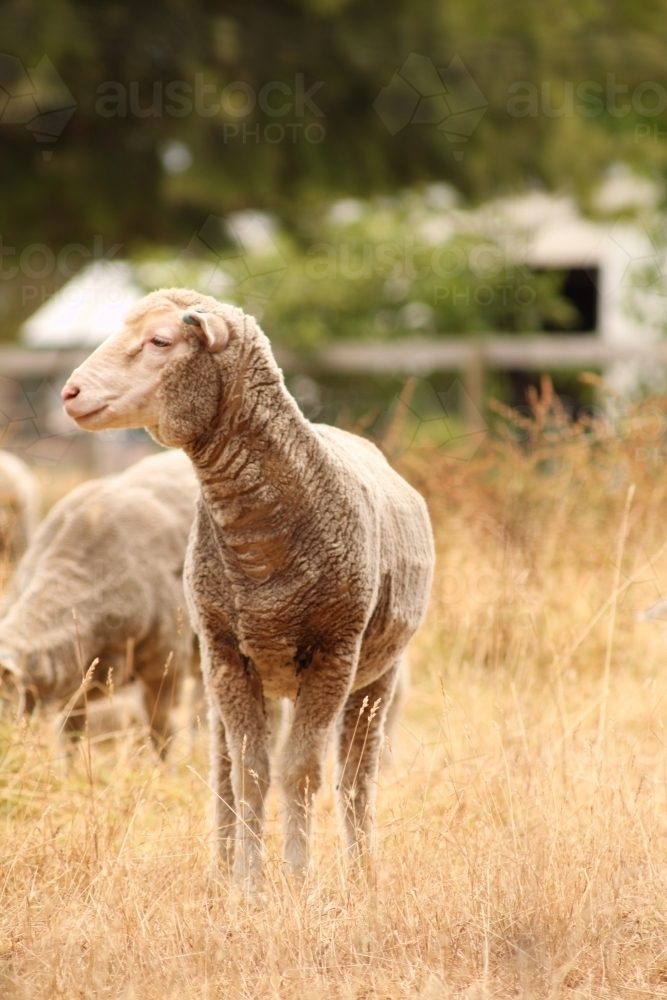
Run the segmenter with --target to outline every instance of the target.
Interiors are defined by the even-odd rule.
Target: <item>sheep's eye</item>
[[[170,342],[163,338],[158,336],[154,336],[151,340],[151,343],[159,347],[165,347],[170,346]]]

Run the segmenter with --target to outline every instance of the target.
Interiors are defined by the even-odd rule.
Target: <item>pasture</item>
[[[618,415],[613,430],[605,423],[571,424],[545,385],[530,418],[512,416],[505,432],[484,443],[469,461],[437,453],[433,447],[409,447],[395,463],[428,499],[436,533],[438,565],[428,618],[411,649],[412,688],[397,733],[385,748],[377,801],[378,839],[375,868],[367,881],[347,875],[333,802],[332,771],[318,800],[314,870],[301,891],[293,888],[280,861],[277,797],[272,793],[263,894],[249,901],[208,874],[209,797],[205,724],[178,735],[167,762],[159,761],[141,732],[104,742],[89,734],[65,766],[48,719],[14,725],[8,704],[0,735],[0,996],[20,1000],[55,998],[349,1000],[464,997],[639,997],[667,995],[667,761],[664,719],[667,715],[667,621],[637,622],[634,615],[667,593],[667,472],[663,442],[667,406],[656,399]]]

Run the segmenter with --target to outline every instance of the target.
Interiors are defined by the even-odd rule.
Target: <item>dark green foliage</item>
[[[542,4],[395,0],[379,5],[369,0],[309,0],[213,3],[202,0],[136,0],[128,3],[85,0],[10,0],[0,4],[1,49],[30,69],[47,55],[77,104],[47,160],[26,125],[2,123],[0,231],[6,241],[21,247],[38,240],[56,248],[74,239],[88,245],[96,233],[132,252],[141,241],[181,245],[210,213],[220,215],[249,206],[271,209],[291,223],[303,207],[346,192],[364,196],[443,179],[472,199],[537,181],[549,186],[570,185],[584,193],[612,160],[623,158],[662,170],[665,144],[653,127],[665,128],[665,111],[652,115],[653,90],[642,85],[665,87],[666,0],[611,4],[550,0]],[[455,141],[437,127],[437,98],[432,99],[432,123],[407,124],[393,135],[372,105],[412,52],[445,70],[458,55],[488,105],[477,124],[470,118],[468,141]],[[180,80],[194,89],[197,73],[214,95],[201,97],[203,113],[187,112],[169,87]],[[220,102],[225,86],[240,80],[257,96],[268,83],[284,87],[265,93],[264,107],[238,117],[244,94],[236,90]],[[185,143],[194,159],[189,170],[167,174],[160,159],[166,143]],[[127,115],[105,117],[114,106],[108,83],[118,84],[128,99]],[[399,125],[406,98],[393,88],[387,120]],[[266,138],[267,125],[300,126],[278,142]],[[459,99],[466,89],[463,71],[452,70],[448,80]],[[524,81],[535,88],[524,101],[511,89]],[[596,105],[596,89],[580,92],[587,80],[604,90]],[[312,138],[325,133],[321,141],[305,141],[304,129],[313,124]],[[247,127],[246,141],[232,134],[235,125]],[[317,87],[297,108],[299,87],[307,93]],[[284,116],[272,112],[290,103],[294,106]],[[221,110],[209,116],[206,110],[222,102]],[[146,114],[156,94],[156,113]]]

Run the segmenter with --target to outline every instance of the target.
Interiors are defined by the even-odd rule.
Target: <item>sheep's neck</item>
[[[216,527],[225,562],[253,580],[262,581],[284,570],[290,561],[289,533],[295,497],[303,488],[303,471],[309,468],[313,441],[312,430],[284,386],[278,370],[267,369],[239,375],[226,394],[216,426],[190,448],[186,449],[197,471],[207,509]]]

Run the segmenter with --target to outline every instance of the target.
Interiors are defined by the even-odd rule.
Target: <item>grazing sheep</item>
[[[372,831],[372,803],[385,718],[394,690],[403,651],[424,617],[435,554],[425,501],[388,464],[373,444],[339,429],[308,423],[287,391],[267,339],[252,318],[236,308],[187,290],[171,289],[151,293],[128,313],[124,328],[106,342],[71,376],[63,390],[65,410],[85,430],[145,426],[157,441],[183,449],[194,464],[202,489],[185,564],[186,597],[202,649],[203,672],[209,696],[216,845],[224,854],[235,828],[235,879],[252,883],[260,868],[265,799],[269,782],[269,738],[264,698],[289,698],[295,702],[291,727],[282,752],[280,769],[285,801],[284,856],[290,871],[299,876],[308,868],[312,797],[320,785],[328,736],[337,721],[340,801],[351,855],[365,856]]]
[[[119,475],[82,484],[54,506],[37,531],[0,605],[0,666],[20,680],[28,705],[58,702],[75,696],[91,663],[98,657],[85,697],[76,698],[67,724],[71,731],[83,727],[84,701],[103,692],[111,670],[115,688],[119,688],[135,674],[141,679],[154,742],[162,741],[167,733],[170,708],[177,688],[192,662],[195,639],[183,615],[182,568],[199,485],[190,462],[182,452],[174,451],[146,458]]]
[[[39,521],[41,504],[38,485],[28,466],[16,456],[6,451],[0,451],[0,590],[10,571],[18,562],[27,547]]]

